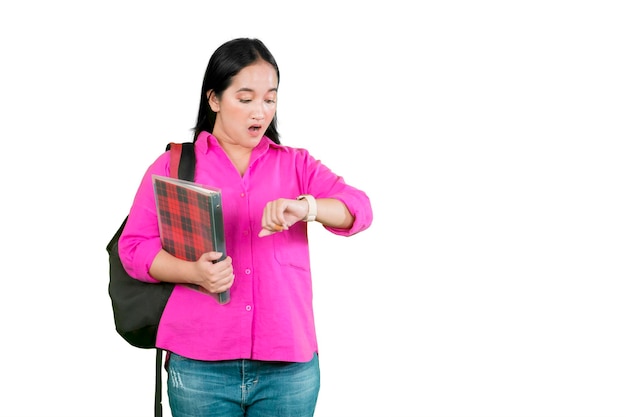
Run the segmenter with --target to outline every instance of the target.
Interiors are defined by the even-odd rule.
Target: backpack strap
[[[163,364],[162,360],[163,354],[163,349],[156,347],[156,368],[155,391],[155,400],[154,407],[155,405],[154,413],[155,417],[162,417],[163,413],[162,404],[162,368]]]
[[[175,177],[176,174],[178,178],[193,181],[195,177],[195,157],[194,142],[188,142],[180,143],[170,142],[165,149],[170,151],[170,176]]]
[[[170,142],[165,149],[170,151],[170,176],[191,181],[195,180],[195,151],[193,142],[186,142],[182,143]],[[162,378],[163,356],[163,349],[156,347],[155,382],[155,399],[154,408],[155,417],[162,417]]]

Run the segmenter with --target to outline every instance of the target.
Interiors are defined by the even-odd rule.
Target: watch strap
[[[308,203],[308,207],[309,207],[307,215],[303,218],[303,221],[308,222],[310,222],[315,221],[317,214],[317,204],[315,199],[313,196],[308,194],[304,194],[297,197],[298,200],[306,200]]]

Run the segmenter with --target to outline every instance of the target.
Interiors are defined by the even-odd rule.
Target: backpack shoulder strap
[[[170,151],[170,176],[175,177],[177,174],[177,178],[193,181],[195,177],[195,151],[193,142],[186,142],[182,143],[170,142],[165,149]]]

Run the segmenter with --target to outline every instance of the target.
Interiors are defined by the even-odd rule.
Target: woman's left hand
[[[292,225],[301,220],[308,214],[308,204],[306,200],[302,200],[279,198],[279,199],[268,202],[264,209],[262,221],[262,229],[257,236],[261,237],[268,236],[274,233],[286,230]]]

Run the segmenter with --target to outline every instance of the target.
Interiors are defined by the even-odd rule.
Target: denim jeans
[[[192,360],[170,353],[166,367],[168,374],[167,384],[170,407],[173,417],[313,417],[320,386],[320,371],[317,353],[308,363],[276,362],[241,360],[217,361],[213,362]]]

